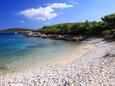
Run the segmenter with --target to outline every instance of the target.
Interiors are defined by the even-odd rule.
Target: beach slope
[[[77,58],[70,62],[65,64],[49,65],[39,68],[30,69],[30,70],[24,72],[18,73],[14,73],[3,76],[0,77],[0,86],[115,86],[115,43],[113,42],[102,41],[104,40],[102,39],[90,39],[86,41],[84,41],[84,42],[94,46],[94,48],[88,49],[90,50],[81,55],[79,59]]]

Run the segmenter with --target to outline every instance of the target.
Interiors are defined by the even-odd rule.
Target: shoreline
[[[46,67],[48,65],[65,65],[73,62],[73,61],[78,59],[88,52],[95,47],[94,46],[93,44],[89,44],[82,42],[84,43],[80,43],[80,44],[75,46],[76,48],[71,51],[67,52],[67,55],[65,52],[63,55],[59,55],[54,58],[52,58],[48,60],[41,62],[38,61],[38,63],[34,62],[36,63],[30,62],[29,65],[27,61],[27,64],[26,62],[22,63],[22,66],[21,63],[19,65],[15,66],[17,64],[14,64],[14,67],[12,64],[11,67],[8,68],[8,72],[7,73],[5,69],[3,72],[5,73],[2,74],[1,72],[1,76],[4,75],[2,76],[9,74],[9,75],[16,72],[17,73],[24,72],[26,68],[26,72],[28,70],[32,70],[37,68],[41,69],[39,68]],[[27,65],[28,66],[30,67],[28,69]],[[24,64],[26,65],[23,65]]]
[[[82,41],[86,38],[82,36],[68,35],[63,35],[59,34],[61,35],[57,34],[46,34],[38,32],[34,32],[30,31],[26,33],[25,36],[28,37],[33,37],[46,38],[57,40],[61,40],[70,41]]]
[[[95,46],[91,44],[84,44],[80,45],[81,46],[77,49],[75,50],[77,51],[71,52],[70,52],[69,56],[68,54],[66,55],[61,56],[61,58],[58,58],[60,59],[58,63],[57,61],[57,64],[66,64],[71,63],[75,60],[77,60],[81,57],[88,52],[90,52],[94,47],[95,49]],[[56,60],[58,61],[58,59]],[[70,57],[71,57],[71,58],[70,59]]]
[[[109,85],[114,86],[115,84],[114,82],[110,81],[110,78],[107,78],[115,71],[112,69],[111,65],[110,66],[108,62],[108,58],[102,58],[106,53],[111,51],[113,46],[111,43],[107,43],[101,39],[93,39],[86,41],[84,41],[90,45],[88,46],[86,46],[83,50],[85,49],[84,54],[82,50],[79,52],[82,52],[80,57],[80,53],[78,54],[78,58],[75,53],[75,55],[77,58],[72,58],[72,61],[66,63],[66,61],[64,61],[65,64],[64,65],[62,60],[62,64],[48,65],[44,67],[40,68],[35,68],[31,70],[31,69],[25,72],[21,73],[15,73],[2,77],[0,82],[4,85],[0,85],[3,86],[9,85],[14,86],[26,86],[30,85],[32,86],[41,85],[45,86],[46,85],[50,86],[61,85],[61,86],[69,84],[71,86],[78,86],[82,84],[83,86],[86,85],[90,86],[103,85]],[[103,73],[102,75],[100,71],[97,70],[101,70],[104,66]],[[103,65],[104,64],[108,64],[109,66]],[[111,69],[111,70],[108,70],[110,67]],[[106,76],[104,75],[103,77],[103,74],[106,74]],[[112,78],[113,80],[115,79],[113,78]],[[90,82],[88,81],[89,79],[90,81]],[[109,82],[106,81],[109,80]],[[96,75],[94,74],[97,73]],[[88,49],[89,47],[89,51]],[[102,61],[104,62],[101,62]],[[111,74],[110,73],[111,71]]]

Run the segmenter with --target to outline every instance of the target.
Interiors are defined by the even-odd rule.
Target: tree
[[[114,28],[115,28],[115,13],[113,14],[112,14],[105,16],[102,18],[101,18],[104,22],[108,23],[108,25],[109,29]]]

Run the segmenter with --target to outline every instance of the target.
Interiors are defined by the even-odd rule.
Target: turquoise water
[[[76,48],[77,47],[76,43],[63,41],[59,40],[43,39],[37,38],[33,38],[25,37],[25,36],[21,34],[7,33],[0,33],[0,70],[2,69],[9,68],[9,69],[15,66],[15,68],[20,65],[26,65],[30,63],[43,63],[47,61],[47,60],[50,61],[54,61],[51,59],[55,59],[58,58],[63,55],[70,53],[68,52],[73,52]]]

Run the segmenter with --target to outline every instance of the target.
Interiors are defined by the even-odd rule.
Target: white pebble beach
[[[82,49],[81,50],[78,55],[74,54],[73,53],[72,57],[68,57],[64,59],[59,63],[57,64],[47,65],[40,67],[34,67],[24,71],[16,72],[13,73],[0,76],[0,86],[115,86],[115,43],[113,42],[102,41],[104,40],[100,38],[96,38],[94,39],[90,39],[84,42],[88,44],[88,46],[86,46]],[[107,54],[110,53],[110,55]],[[112,52],[112,56],[111,54]]]

